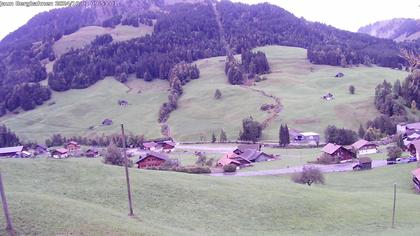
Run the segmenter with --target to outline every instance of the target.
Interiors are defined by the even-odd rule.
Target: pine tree
[[[290,143],[290,137],[289,130],[287,124],[286,124],[284,128],[285,132],[284,130],[285,134],[285,145],[291,144]]]
[[[283,145],[284,135],[284,128],[282,124],[280,125],[279,134],[279,145],[283,146],[281,145]]]
[[[349,89],[350,94],[355,94],[355,88],[352,84],[351,86],[350,84]]]
[[[226,142],[227,142],[227,137],[225,131],[222,129],[220,133],[220,136],[219,141],[223,143]]]
[[[362,124],[361,123],[359,127],[358,134],[359,138],[364,138],[366,132],[365,131]]]
[[[221,99],[222,95],[221,91],[218,89],[216,89],[214,96],[214,98],[218,100],[219,99]]]
[[[212,136],[212,143],[215,143],[216,141],[216,137],[213,131]]]

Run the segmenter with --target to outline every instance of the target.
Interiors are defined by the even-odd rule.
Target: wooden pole
[[[4,214],[5,216],[7,225],[6,226],[6,231],[8,231],[11,236],[15,236],[13,226],[11,220],[8,209],[8,206],[5,194],[4,187],[2,179],[1,172],[0,173],[0,194],[2,202]]]
[[[393,208],[392,223],[392,228],[395,228],[395,220],[396,204],[396,186],[397,186],[395,182],[394,187],[394,195],[393,204]]]
[[[124,158],[125,170],[127,186],[128,195],[129,211],[129,216],[134,216],[132,204],[131,191],[129,176],[128,165],[128,160],[126,150],[126,142],[124,130],[124,126],[125,125],[121,124],[122,137],[123,145],[123,152]]]

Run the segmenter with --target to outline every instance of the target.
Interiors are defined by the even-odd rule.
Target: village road
[[[296,166],[298,167],[293,167],[280,169],[270,170],[250,171],[246,172],[226,173],[220,173],[208,174],[211,176],[229,176],[234,177],[257,176],[263,176],[276,175],[289,174],[297,172],[301,172],[304,166]],[[357,163],[342,163],[344,164],[325,165],[321,165],[317,164],[305,165],[308,166],[313,166],[319,168],[322,172],[326,173],[335,172],[340,172],[353,171],[353,167]],[[386,166],[387,164],[386,160],[372,160],[372,168],[376,168]]]

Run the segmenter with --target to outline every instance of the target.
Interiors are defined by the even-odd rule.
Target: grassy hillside
[[[396,166],[363,172],[332,174],[326,176],[327,185],[310,187],[292,183],[288,177],[247,177],[241,178],[201,176],[167,172],[141,171],[131,168],[131,174],[135,219],[128,216],[123,168],[104,165],[97,160],[79,159],[57,160],[11,160],[1,160],[1,169],[6,188],[10,211],[16,228],[22,235],[179,235],[353,235],[417,235],[420,231],[418,220],[420,213],[416,210],[420,196],[412,193],[409,172],[415,168],[414,164]],[[397,220],[397,229],[391,229],[392,199],[392,183],[398,183]],[[4,223],[3,214],[0,214],[0,222]],[[2,224],[0,235],[5,235]]]
[[[106,34],[110,34],[113,38],[114,42],[123,41],[129,40],[135,38],[142,37],[153,32],[153,27],[142,24],[138,27],[118,25],[114,28],[106,28],[98,26],[89,26],[81,28],[73,34],[63,36],[61,39],[54,43],[53,48],[55,54],[58,57],[67,52],[72,48],[77,49],[82,48],[87,45],[94,40],[96,36]]]
[[[17,133],[23,140],[35,140],[42,142],[54,133],[60,133],[65,136],[92,135],[98,135],[119,132],[119,124],[123,122],[126,126],[127,130],[135,134],[143,134],[148,137],[160,137],[160,127],[157,120],[159,105],[166,101],[168,85],[166,81],[157,80],[150,83],[144,81],[131,78],[127,85],[122,84],[112,78],[108,78],[99,82],[93,86],[83,90],[73,90],[60,93],[54,92],[51,101],[56,103],[53,105],[44,105],[34,110],[15,115],[10,114],[3,118],[3,122]],[[112,126],[101,126],[102,121],[107,118],[112,119],[114,123]],[[120,99],[127,100],[130,104],[124,107],[117,105]],[[87,129],[91,126],[95,126],[93,130]]]
[[[304,131],[312,131],[322,133],[327,125],[332,124],[342,127],[357,129],[360,123],[365,123],[368,119],[372,119],[379,114],[373,104],[374,90],[377,84],[386,79],[392,83],[398,79],[403,79],[407,76],[406,72],[379,67],[367,67],[363,66],[348,68],[310,64],[306,58],[306,50],[301,48],[277,46],[269,46],[256,49],[266,52],[273,73],[266,76],[268,80],[257,84],[254,88],[263,90],[270,94],[280,97],[283,105],[283,110],[280,115],[264,132],[263,140],[277,140],[280,123],[286,122],[290,127]],[[200,132],[210,137],[212,131],[220,129],[229,125],[228,135],[232,138],[237,138],[241,119],[247,115],[246,110],[239,114],[232,115],[231,103],[244,109],[254,109],[255,113],[264,102],[255,99],[274,102],[254,92],[239,92],[233,99],[234,103],[228,102],[221,107],[213,100],[211,96],[216,88],[234,90],[247,91],[244,89],[227,85],[226,78],[223,72],[224,60],[210,59],[207,64],[203,61],[199,62],[203,80],[188,84],[185,88],[185,94],[181,99],[180,108],[170,117],[170,124],[175,127],[187,118],[195,126],[189,127],[182,127],[184,132],[175,132],[175,137],[182,139],[197,139]],[[325,101],[320,98],[330,91],[337,99],[331,101]],[[256,117],[260,122],[269,115],[260,111]],[[350,95],[347,88],[353,84],[356,88],[356,95]],[[344,77],[340,78],[333,77],[340,72],[344,73]],[[199,102],[193,102],[193,98],[200,98]],[[190,132],[190,128],[194,130],[194,133]],[[206,85],[204,81],[209,81]],[[222,117],[222,121],[218,120]]]
[[[191,82],[184,86],[184,92],[179,101],[179,108],[171,114],[169,121],[173,136],[177,139],[186,141],[199,140],[203,137],[207,140],[211,140],[211,135],[213,131],[218,138],[221,130],[224,129],[229,139],[234,140],[238,137],[242,124],[241,122],[243,118],[251,116],[258,120],[262,120],[267,116],[266,113],[260,111],[260,106],[265,103],[269,103],[270,99],[258,95],[254,92],[238,86],[233,86],[228,83],[224,71],[225,57],[218,57],[199,61],[197,64],[200,70],[200,79]],[[223,97],[219,100],[213,99],[216,89],[220,90]]]
[[[326,126],[332,124],[357,130],[360,124],[379,115],[373,104],[374,90],[377,84],[385,79],[391,82],[404,78],[408,73],[386,68],[365,66],[346,68],[310,64],[306,59],[306,49],[277,46],[258,48],[266,53],[273,72],[265,77],[269,79],[249,88],[229,85],[224,72],[224,56],[197,61],[200,71],[200,79],[192,81],[184,86],[184,92],[179,101],[179,108],[172,113],[168,122],[171,128],[172,134],[178,141],[210,140],[213,132],[219,137],[220,129],[224,129],[231,140],[237,139],[241,126],[242,119],[250,115],[261,122],[271,115],[259,109],[263,103],[274,103],[272,99],[250,89],[259,89],[281,98],[283,109],[280,114],[263,133],[263,139],[277,141],[280,123],[286,122],[290,127],[304,131],[314,131],[322,134]],[[114,118],[115,123],[124,122],[128,130],[136,134],[143,134],[147,137],[153,138],[160,137],[160,128],[156,120],[159,108],[167,99],[167,82],[158,80],[150,83],[135,79],[131,76],[132,80],[127,85],[135,89],[127,93],[127,87],[111,79],[101,81],[90,88],[59,93],[54,93],[52,100],[57,103],[51,106],[45,105],[32,111],[0,118],[0,122],[4,123],[25,139],[38,140],[42,141],[53,133],[61,133],[65,135],[79,135],[108,133],[117,131],[117,125],[110,127],[99,127],[92,132],[85,129],[100,124],[106,118]],[[336,99],[332,101],[324,101],[320,97],[329,92],[333,93]],[[124,108],[117,106],[118,99],[127,99],[131,105]],[[214,100],[215,89],[221,89],[222,100]],[[356,95],[351,95],[348,91],[349,84],[356,86]],[[343,78],[333,77],[339,72],[345,73]],[[60,126],[48,127],[42,123],[52,123]],[[142,93],[137,93],[136,88],[140,88]],[[78,129],[66,128],[61,126],[75,127]],[[80,128],[84,129],[81,133]]]

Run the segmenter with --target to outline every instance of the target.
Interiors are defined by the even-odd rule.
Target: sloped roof
[[[302,134],[300,135],[307,136],[317,136],[320,134],[313,132],[304,132],[299,134]]]
[[[411,172],[413,175],[415,177],[420,180],[420,168],[418,168],[416,169]]]
[[[78,142],[74,141],[70,141],[70,143],[69,141],[67,145],[71,144],[76,145],[78,145]]]
[[[63,154],[67,153],[69,151],[65,148],[59,148],[55,149],[55,151],[60,153]]]
[[[162,143],[170,145],[174,147],[176,146],[176,143],[172,141],[165,141]]]
[[[169,160],[169,158],[166,154],[162,153],[154,152],[149,152],[147,153],[143,156],[139,158],[139,160],[135,163],[138,163],[150,156],[152,156],[162,160],[167,161]]]
[[[357,141],[351,145],[354,149],[358,150],[366,145],[373,145],[377,146],[377,145],[371,142],[367,141],[363,139]]]
[[[332,144],[333,143],[329,143],[323,147],[322,150],[324,152],[330,154],[330,155],[334,153],[343,146],[340,145]]]
[[[409,129],[420,130],[420,122],[415,123],[407,124],[406,127],[407,128]]]
[[[4,154],[17,152],[21,152],[23,150],[23,146],[17,146],[15,147],[10,147],[0,148],[0,154]]]
[[[143,143],[143,146],[147,148],[149,148],[157,146],[157,143],[153,142],[145,142],[147,143]]]
[[[240,145],[239,145],[237,149],[241,151],[241,152],[245,152],[248,149],[256,150],[260,150],[261,146],[260,144],[242,144]]]
[[[240,162],[236,160],[228,158],[227,156],[223,156],[222,158],[218,160],[218,164],[219,164],[223,166],[228,165],[233,163],[239,165],[240,165]]]

